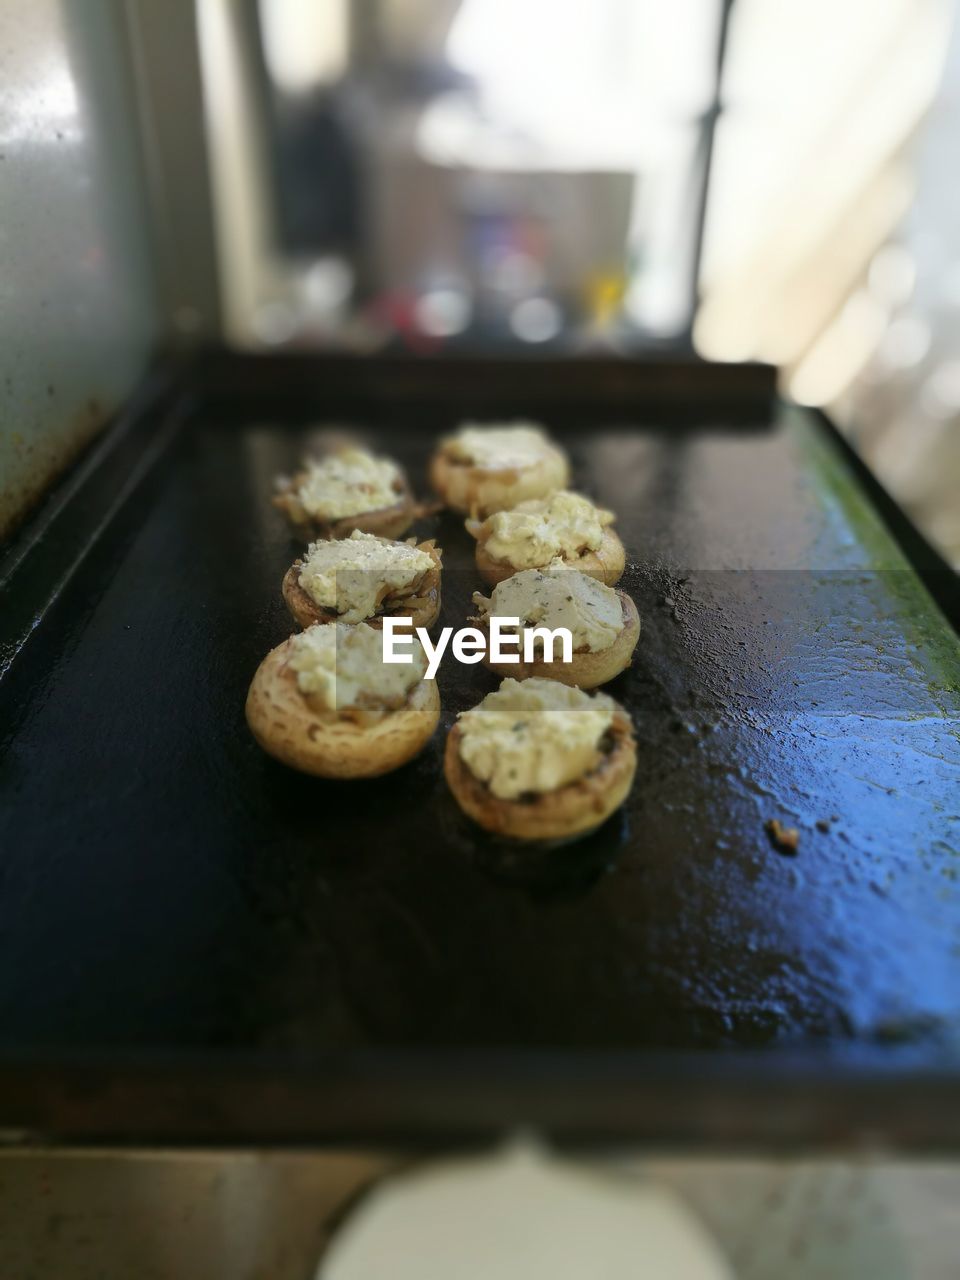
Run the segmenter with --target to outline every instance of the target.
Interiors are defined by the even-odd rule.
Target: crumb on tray
[[[776,818],[768,820],[765,824],[765,829],[775,847],[781,852],[789,854],[797,854],[799,841],[799,831],[795,828],[787,828]]]

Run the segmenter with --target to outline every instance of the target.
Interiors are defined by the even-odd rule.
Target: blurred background
[[[367,0],[246,0],[241,4],[202,0],[199,16],[228,328],[240,344],[479,349],[614,350],[641,357],[646,348],[692,343],[708,359],[769,361],[783,368],[783,389],[803,403],[828,406],[849,430],[874,467],[954,564],[960,564],[960,447],[953,427],[960,408],[960,203],[951,144],[960,123],[960,40],[952,40],[949,0],[676,0],[669,7],[651,0]],[[243,110],[222,109],[232,94]]]
[[[544,0],[178,0],[160,6],[139,0],[38,0],[29,6],[0,0],[6,86],[0,93],[0,175],[5,183],[6,297],[0,308],[7,417],[0,429],[0,530],[10,526],[114,406],[158,336],[186,343],[224,339],[244,349],[328,349],[440,355],[447,351],[644,354],[689,348],[714,361],[766,360],[780,367],[784,392],[806,404],[827,406],[938,549],[960,566],[960,443],[960,195],[954,180],[953,134],[960,126],[960,49],[950,0]]]

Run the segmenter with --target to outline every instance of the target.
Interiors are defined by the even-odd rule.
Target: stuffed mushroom
[[[484,520],[468,519],[465,526],[477,542],[475,555],[478,571],[487,584],[493,586],[520,570],[547,567],[557,561],[614,587],[625,569],[625,553],[623,545],[612,527],[614,517],[612,513],[596,506],[583,496],[569,491],[560,491],[543,498],[524,501],[511,509],[494,513]]]
[[[283,579],[282,594],[292,617],[303,627],[323,622],[367,623],[379,629],[385,616],[412,618],[411,626],[430,628],[439,616],[441,592],[441,553],[433,540],[417,543],[412,538],[403,543],[356,530],[342,540],[322,540],[311,543],[304,557],[295,561]]]
[[[384,664],[382,656],[382,633],[362,623],[355,626],[341,624],[313,626],[292,636],[268,654],[253,677],[246,703],[247,722],[258,744],[275,759],[302,772],[328,778],[368,778],[390,772],[413,758],[425,747],[439,722],[440,700],[435,682],[423,679],[428,662],[419,641],[412,641],[413,661],[408,664]]]
[[[589,834],[615,812],[628,795],[636,769],[636,749],[629,717],[615,701],[603,693],[592,694],[551,681],[534,678],[523,682],[507,679],[477,706],[461,714],[447,737],[444,760],[445,778],[460,808],[486,831],[512,840],[564,842]]]
[[[488,635],[494,618],[518,618],[520,627],[503,633],[517,639],[516,649],[504,645],[504,652],[517,653],[518,661],[497,661],[492,655],[489,643],[483,658],[487,666],[498,674],[522,679],[542,677],[583,688],[594,688],[613,679],[629,666],[640,635],[640,619],[634,602],[625,592],[614,590],[584,573],[559,567],[551,570],[524,570],[496,585],[489,599],[476,592],[473,598],[479,614],[474,620]],[[548,662],[541,630],[552,632],[562,628],[569,632],[571,641],[568,660],[554,652]]]
[[[386,538],[400,538],[422,511],[416,503],[403,469],[393,460],[376,456],[361,448],[351,446],[339,449],[320,459],[306,459],[302,470],[292,477],[279,479],[273,502],[288,518],[298,533],[306,538],[339,539],[357,529]]]
[[[567,484],[569,477],[569,464],[565,453],[537,426],[524,423],[484,426],[467,423],[454,435],[442,440],[430,464],[430,483],[449,508],[462,513],[481,517],[511,507],[524,500],[545,496]]]

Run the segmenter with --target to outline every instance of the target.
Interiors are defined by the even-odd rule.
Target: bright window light
[[[464,0],[451,29],[446,53],[451,63],[476,81],[480,95],[480,111],[470,95],[446,95],[426,110],[421,142],[425,155],[442,163],[486,164],[492,167],[635,170],[648,163],[665,121],[691,120],[709,105],[714,89],[714,67],[720,0],[675,0],[669,9],[654,0],[522,0]]]
[[[271,73],[278,87],[292,95],[302,94],[322,85],[333,83],[341,77],[348,63],[349,0],[260,0],[260,18],[266,59]]]

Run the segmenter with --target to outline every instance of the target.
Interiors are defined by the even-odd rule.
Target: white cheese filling
[[[494,470],[526,467],[535,464],[556,451],[543,429],[533,424],[517,423],[512,425],[488,426],[465,424],[456,435],[443,440],[442,444],[446,453],[457,460],[484,469]]]
[[[306,478],[297,491],[297,498],[306,512],[318,518],[332,520],[382,509],[396,504],[401,497],[394,485],[400,477],[399,467],[390,460],[377,457],[360,448],[346,447],[319,461],[309,459],[306,464]]]
[[[550,792],[579,779],[594,768],[600,761],[599,744],[613,721],[615,703],[606,694],[588,694],[581,690],[544,679],[535,678],[523,682],[505,678],[498,690],[488,694],[478,706],[459,715],[461,734],[459,749],[464,765],[499,798],[513,800],[524,794]]]
[[[484,547],[490,557],[520,569],[546,566],[553,559],[575,560],[584,550],[596,551],[602,543],[604,528],[613,522],[613,513],[597,507],[586,498],[570,491],[560,491],[546,498],[532,499],[520,503],[513,509],[496,513],[486,520],[484,528]]]
[[[427,666],[426,656],[419,640],[412,640],[412,662],[408,664],[387,664],[383,662],[382,633],[363,623],[353,626],[339,623],[333,624],[318,624],[292,637],[289,665],[296,673],[299,690],[330,711],[359,706],[400,707],[412,688],[422,680]]]
[[[524,570],[497,584],[489,600],[477,593],[472,597],[483,616],[516,617],[520,619],[520,636],[528,627],[544,626],[552,630],[562,627],[570,631],[573,651],[599,652],[611,646],[625,627],[621,600],[616,591],[581,572],[557,566],[544,571],[536,569]]]
[[[299,584],[315,603],[325,609],[335,610],[343,622],[356,623],[374,616],[385,597],[403,593],[435,565],[429,554],[407,543],[392,541],[355,529],[348,539],[311,542],[302,564],[298,580]]]

